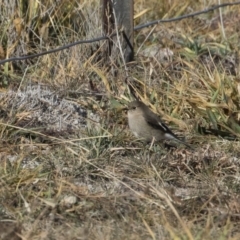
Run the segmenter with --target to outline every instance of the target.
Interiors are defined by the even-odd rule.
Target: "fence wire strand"
[[[14,57],[6,59],[0,61],[0,65],[4,64],[5,63],[13,61],[17,61],[29,59],[37,57],[56,52],[72,47],[79,44],[86,44],[100,41],[105,40],[110,40],[113,35],[111,37],[109,36],[103,36],[87,40],[82,40],[78,41],[65,45],[61,47],[46,51],[36,54],[18,57]],[[134,27],[134,31],[140,30],[144,28],[159,24],[160,23],[164,23],[178,21],[188,18],[207,13],[215,10],[221,8],[229,6],[238,5],[240,4],[240,0],[236,2],[230,3],[225,3],[218,5],[213,6],[207,9],[200,11],[184,15],[175,18],[167,19],[156,20],[151,22]]]

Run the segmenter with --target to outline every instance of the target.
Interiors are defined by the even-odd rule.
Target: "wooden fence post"
[[[101,0],[102,6],[102,16],[103,30],[105,34],[109,36],[116,31],[116,29],[120,30],[120,29],[124,31],[125,35],[120,38],[121,40],[121,48],[123,49],[125,61],[126,63],[132,61],[134,57],[133,44],[133,36],[134,38],[133,31],[133,0]],[[112,51],[112,45],[110,42],[108,50],[108,54],[111,55]],[[118,40],[115,36],[114,40]]]

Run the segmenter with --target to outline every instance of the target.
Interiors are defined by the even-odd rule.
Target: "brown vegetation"
[[[232,6],[193,18],[143,29],[135,33],[136,61],[127,66],[128,73],[119,54],[117,67],[112,61],[101,58],[104,42],[74,46],[63,51],[29,60],[12,62],[1,65],[0,120],[0,222],[0,235],[2,239],[48,239],[234,239],[240,239],[240,186],[239,101],[240,92],[239,69],[239,6]],[[82,39],[90,39],[101,35],[101,29],[99,1],[53,1],[19,1],[22,5],[11,6],[6,3],[1,9],[1,35],[0,59],[37,53]],[[185,137],[186,142],[194,146],[195,152],[180,146],[172,150],[156,144],[152,149],[133,137],[127,127],[125,114],[120,108],[133,98],[125,81],[127,76],[138,97],[147,104],[165,120],[176,133]],[[135,0],[135,25],[157,19],[175,17],[212,6],[216,1],[179,1]]]

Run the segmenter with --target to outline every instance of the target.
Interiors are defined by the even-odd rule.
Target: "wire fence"
[[[8,62],[24,60],[33,58],[37,57],[56,52],[75,46],[79,44],[85,44],[92,43],[104,40],[110,40],[115,34],[110,35],[112,36],[103,36],[87,40],[81,40],[65,45],[61,47],[46,51],[36,54],[18,57],[14,57],[6,59],[0,61],[0,65],[1,65]],[[170,22],[179,21],[183,19],[190,18],[199,15],[207,13],[223,7],[238,5],[240,4],[240,0],[236,2],[230,3],[224,3],[219,5],[213,6],[207,9],[189,14],[183,15],[179,17],[169,19],[165,19],[157,20],[144,24],[134,27],[134,31],[140,30],[144,28],[150,27],[156,25],[160,23],[165,23]]]

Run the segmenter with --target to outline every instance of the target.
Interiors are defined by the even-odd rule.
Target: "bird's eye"
[[[135,106],[131,108],[134,110],[137,108]]]

